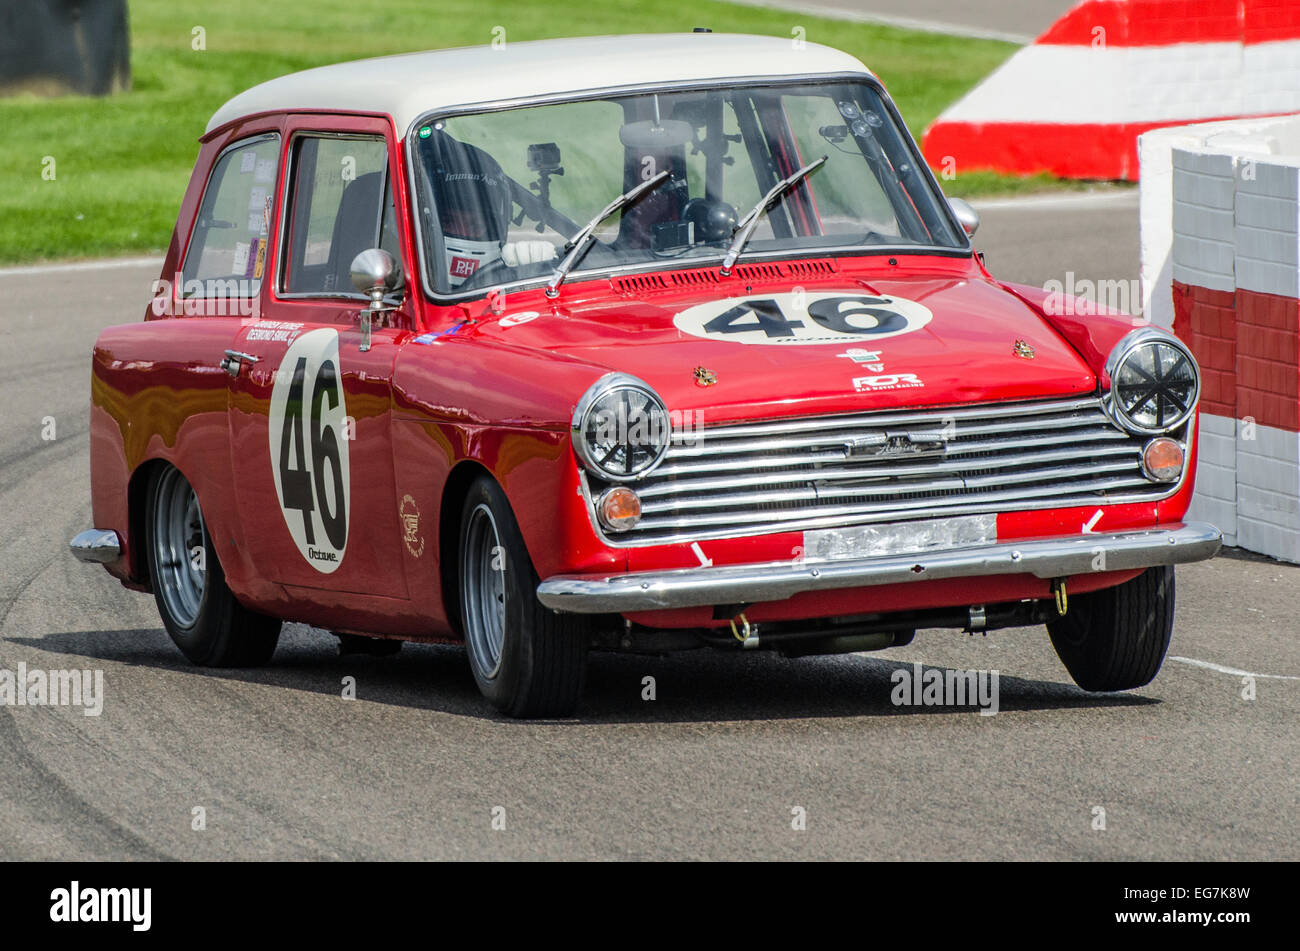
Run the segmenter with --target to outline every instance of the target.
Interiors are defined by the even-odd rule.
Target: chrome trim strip
[[[686,438],[697,444],[670,448],[669,456],[675,459],[698,458],[726,455],[742,455],[751,457],[761,452],[811,448],[849,442],[855,433],[802,436],[790,438],[773,438],[745,444],[718,445],[713,440],[713,431],[707,429]],[[1129,435],[1115,428],[1108,420],[1098,418],[1074,421],[1078,427],[1091,427],[1091,431],[1075,433],[1057,432],[1049,437],[1030,436],[1020,440],[1003,440],[996,443],[980,444],[980,448],[1014,448],[1046,444],[1043,439],[1050,439],[1052,445],[1105,440],[1129,440]],[[948,437],[938,434],[950,446],[949,455],[965,451],[966,444],[948,441]],[[876,424],[863,421],[859,425],[865,430],[888,429],[896,423]],[[962,429],[956,435],[984,435],[979,426],[969,430]],[[932,434],[916,433],[924,437]],[[1042,429],[1055,429],[1049,425]],[[789,457],[793,461],[802,457]]]
[[[995,410],[1000,417],[1017,417],[1091,411],[1082,421],[1109,422],[1109,417],[1095,415],[1098,405],[1097,395],[1091,393],[1078,399],[988,403],[966,406],[938,407],[927,410],[896,410],[796,418],[758,423],[744,423],[708,427],[708,437],[750,436],[808,431],[820,431],[841,426],[863,425],[880,426],[936,422],[942,427],[945,421],[987,417]]]
[[[107,564],[117,560],[121,555],[121,546],[119,537],[114,530],[90,529],[77,534],[69,543],[69,548],[72,555],[80,561],[87,563]]]
[[[1120,571],[1199,561],[1214,557],[1222,543],[1220,530],[1206,523],[1187,523],[1156,529],[1012,541],[976,547],[839,561],[776,562],[609,575],[557,575],[544,580],[538,587],[538,600],[549,609],[578,613],[615,613],[713,605],[780,601],[803,592],[950,579],[1020,574],[1046,579],[1091,573],[1098,551],[1105,551],[1106,571]]]
[[[797,462],[803,466],[815,461],[875,464],[874,468],[827,468],[812,470],[805,468],[738,476],[687,479],[640,488],[637,494],[643,499],[666,495],[676,495],[686,491],[715,491],[754,485],[780,484],[813,480],[820,482],[894,478],[956,472],[973,468],[996,469],[1050,462],[1063,462],[1081,458],[1093,459],[1116,456],[1141,456],[1142,448],[1130,445],[1126,439],[1122,445],[1092,446],[1054,451],[972,459],[947,457],[948,461],[929,464],[897,465],[908,460],[908,456],[857,460],[839,453],[802,457]],[[692,472],[716,471],[728,468],[723,466],[679,467],[659,467],[656,476],[678,476]],[[992,448],[987,444],[977,444],[974,448],[985,449]]]
[[[936,508],[917,507],[910,509],[855,511],[846,508],[836,514],[808,517],[803,521],[776,524],[755,518],[745,521],[733,520],[732,527],[709,526],[702,529],[688,527],[694,524],[694,520],[681,520],[671,523],[661,519],[660,530],[672,533],[630,539],[601,533],[596,536],[610,548],[650,547],[672,544],[786,533],[822,528],[847,527],[906,519],[912,520],[989,512],[989,504],[983,495],[978,501]],[[997,512],[1002,513],[1070,507],[1095,506],[1101,508],[1112,505],[1157,502],[1170,494],[1163,485],[1150,491],[1104,497],[1094,492],[1062,496],[1024,497],[997,503]]]
[[[1001,510],[1001,503],[1006,502],[1052,499],[1072,493],[1079,495],[1090,493],[1091,502],[1102,505],[1143,500],[1138,496],[1127,498],[1100,498],[1098,492],[1138,488],[1152,485],[1139,475],[1135,478],[1109,480],[1058,486],[1024,487],[1015,490],[985,492],[964,496],[953,496],[953,507],[931,507],[913,500],[876,503],[864,511],[861,506],[849,504],[825,508],[770,511],[705,513],[677,519],[651,517],[646,506],[642,509],[646,513],[637,527],[639,540],[647,532],[655,528],[691,528],[697,530],[706,526],[722,527],[749,522],[766,524],[770,533],[790,531],[806,526],[804,520],[831,518],[850,519],[843,524],[850,524],[860,520],[875,521],[871,516],[899,517],[898,513],[915,511],[938,514],[954,514],[957,506],[964,510],[973,505],[984,506],[983,511],[989,511],[989,505]],[[1157,487],[1160,496],[1166,493],[1166,486],[1162,484]],[[662,543],[660,539],[647,540],[640,544]]]

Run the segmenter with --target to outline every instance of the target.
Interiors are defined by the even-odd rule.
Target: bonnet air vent
[[[785,270],[790,276],[803,277],[816,277],[833,274],[836,270],[835,264],[831,261],[826,259],[814,259],[816,260],[789,262],[785,265]]]
[[[614,278],[611,283],[615,292],[628,295],[633,295],[680,288],[708,286],[718,283],[719,278],[715,271],[704,269],[692,269],[678,271],[632,275],[625,277]]]
[[[782,278],[782,270],[779,264],[773,263],[771,264],[761,264],[739,265],[735,267],[734,272],[739,278],[746,280],[769,280]]]
[[[720,279],[715,271],[704,269],[671,272],[667,276],[675,286],[690,286],[716,284]]]
[[[611,286],[616,293],[630,296],[684,288],[716,285],[722,280],[715,268],[700,268],[663,272],[631,275],[611,279]],[[737,278],[748,281],[779,280],[783,278],[813,278],[834,274],[837,269],[831,260],[818,260],[777,263],[743,264],[736,267],[734,273]]]
[[[616,278],[611,281],[613,288],[617,293],[629,295],[665,290],[669,286],[662,274],[652,273]]]

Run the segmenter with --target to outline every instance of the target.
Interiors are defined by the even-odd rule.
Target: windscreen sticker
[[[252,276],[254,280],[259,280],[262,278],[265,264],[267,243],[267,239],[263,237],[258,239],[256,254]]]
[[[348,534],[350,507],[350,471],[346,405],[339,364],[339,343],[337,330],[323,327],[298,336],[289,346],[275,376],[268,414],[271,464],[277,495],[285,523],[303,558],[317,571],[330,575],[343,562]]]
[[[677,313],[673,319],[678,330],[698,337],[747,344],[780,345],[844,344],[853,341],[871,342],[916,331],[928,325],[933,313],[921,303],[898,297],[847,292],[800,293],[795,292],[711,301]]]

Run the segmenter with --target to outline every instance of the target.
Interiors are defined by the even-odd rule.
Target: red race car
[[[566,715],[578,702],[588,650],[774,649],[790,655],[870,650],[906,643],[918,628],[990,629],[1043,623],[1071,676],[1087,690],[1134,689],[1155,677],[1168,646],[1174,611],[1174,564],[1211,557],[1221,544],[1215,527],[1182,521],[1192,492],[1199,369],[1176,337],[1123,315],[1072,316],[1040,290],[997,282],[970,246],[976,215],[942,192],[880,83],[858,60],[832,49],[782,39],[706,34],[571,39],[415,54],[313,69],[241,93],[211,117],[155,292],[142,321],[104,330],[92,356],[92,528],[72,541],[73,552],[156,599],[166,629],[187,657],[202,665],[257,665],[270,660],[284,619],[329,628],[353,646],[463,640],[482,694],[511,716]]]

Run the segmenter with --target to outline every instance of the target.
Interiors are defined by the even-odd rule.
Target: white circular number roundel
[[[350,475],[345,402],[339,362],[338,331],[325,327],[298,336],[290,345],[277,372],[269,406],[270,457],[278,499],[285,522],[301,554],[314,569],[327,574],[337,570],[344,556],[349,527]]]
[[[900,297],[844,291],[839,292],[759,294],[742,298],[726,298],[695,306],[675,314],[673,323],[680,331],[703,338],[747,344],[780,345],[844,344],[851,341],[874,341],[919,330],[932,320],[932,312],[922,304]]]

